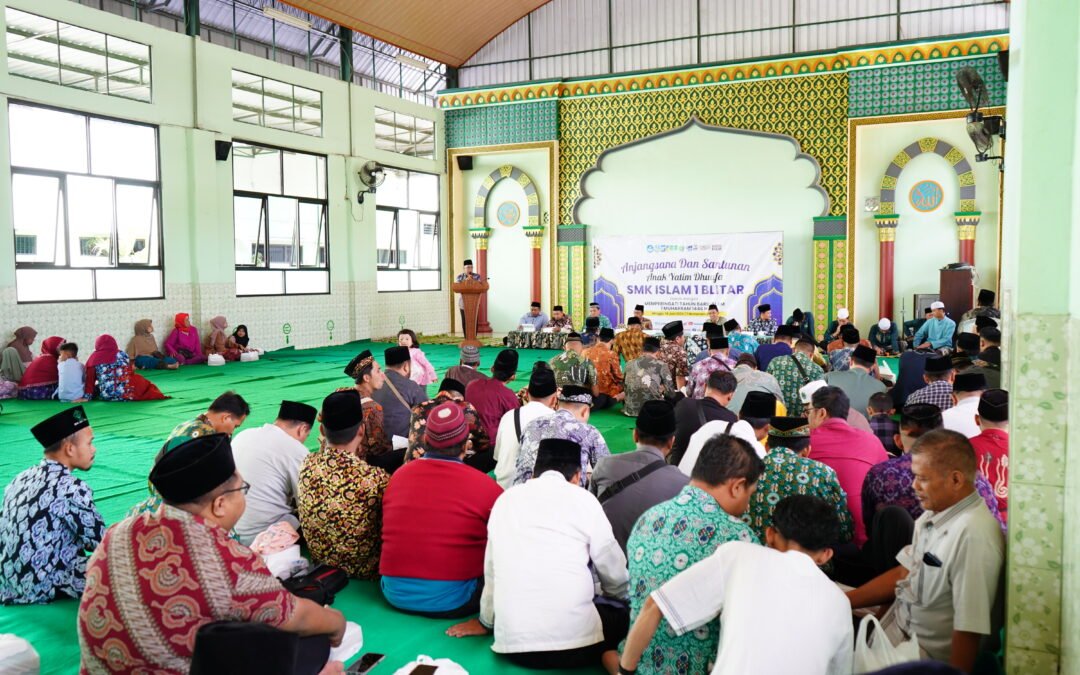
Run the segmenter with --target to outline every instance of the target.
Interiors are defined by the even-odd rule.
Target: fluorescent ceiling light
[[[399,54],[394,58],[399,62],[424,71],[428,70],[430,66],[428,63],[404,54]]]
[[[276,21],[282,22],[304,30],[310,30],[312,26],[310,22],[277,9],[273,7],[265,6],[262,10],[264,15]]]

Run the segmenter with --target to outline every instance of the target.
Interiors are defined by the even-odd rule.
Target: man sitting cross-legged
[[[446,631],[452,638],[496,633],[492,649],[517,665],[529,668],[569,670],[601,664],[613,675],[618,671],[618,646],[628,628],[628,610],[622,600],[627,594],[626,560],[596,499],[580,487],[581,448],[575,441],[547,438],[540,443],[535,465],[535,478],[506,492],[496,501],[489,520],[484,585],[479,618],[455,625]],[[594,572],[599,579],[602,596],[594,597]]]
[[[851,607],[856,609],[895,601],[882,622],[884,633],[894,644],[917,634],[920,650],[931,659],[946,662],[964,672],[972,672],[982,640],[997,633],[994,612],[1004,557],[1004,538],[999,525],[976,490],[977,462],[971,443],[960,433],[939,429],[919,437],[911,451],[915,493],[925,512],[916,520],[913,541],[898,554],[899,565],[862,586],[847,593]]]
[[[85,585],[86,556],[97,547],[104,533],[104,522],[95,505],[92,490],[80,479],[73,475],[74,470],[89,471],[95,460],[94,433],[82,406],[76,406],[56,414],[33,426],[30,431],[44,449],[43,461],[17,475],[5,489],[0,517],[0,601],[4,604],[48,603],[58,596],[79,597]]]
[[[382,548],[380,566],[382,593],[391,605],[406,612],[439,618],[459,617],[478,612],[488,520],[492,507],[503,490],[489,477],[463,463],[469,441],[469,424],[462,407],[447,399],[431,410],[426,424],[423,456],[408,463],[392,476],[383,498]]]
[[[719,546],[730,541],[758,543],[758,538],[741,519],[761,474],[763,464],[749,444],[734,436],[718,435],[707,441],[695,465],[691,481],[678,495],[647,510],[634,527],[627,546],[631,595],[631,620],[635,619],[649,595],[684,569],[711,555]],[[658,675],[666,673],[705,673],[716,654],[719,637],[718,624],[710,622],[691,635],[676,636],[665,624],[652,638],[637,669],[640,675]]]
[[[853,634],[850,607],[840,589],[818,568],[832,557],[831,544],[837,537],[839,528],[833,507],[816,498],[797,494],[781,501],[774,511],[772,524],[766,531],[767,548],[751,543],[736,541],[723,544],[712,555],[683,571],[649,595],[629,632],[620,661],[620,672],[634,673],[663,618],[676,635],[686,635],[720,618],[719,645],[711,673],[798,673],[802,675],[831,675],[851,672]],[[777,635],[783,635],[783,645],[777,643]]]
[[[321,661],[308,664],[310,673],[325,665],[330,645],[340,644],[346,626],[342,613],[292,595],[269,572],[258,555],[228,536],[244,509],[248,485],[236,471],[227,434],[213,434],[189,440],[162,456],[156,463],[149,477],[165,503],[159,510],[127,518],[110,528],[87,565],[87,585],[78,611],[78,632],[82,655],[82,673],[125,672],[188,673],[199,627],[220,621],[259,623],[322,641]],[[247,646],[241,637],[235,646],[239,651]]]
[[[469,437],[470,445],[465,458],[466,464],[484,473],[491,471],[495,465],[492,443],[480,421],[479,413],[473,405],[464,400],[465,384],[446,377],[439,385],[439,389],[435,398],[424,402],[413,408],[409,428],[408,447],[405,457],[406,463],[423,456],[427,450],[425,436],[427,422],[434,408],[448,401],[452,401],[461,408],[469,428]]]
[[[562,387],[558,395],[559,409],[553,414],[534,419],[523,431],[523,438],[516,464],[514,484],[521,484],[531,479],[535,472],[535,465],[539,447],[543,440],[554,438],[572,440],[581,447],[581,471],[579,477],[582,487],[587,487],[591,475],[599,460],[611,454],[601,433],[589,423],[592,400],[589,390],[578,386],[568,385]]]
[[[296,510],[300,467],[310,453],[305,446],[318,412],[314,407],[300,402],[282,401],[277,417],[273,423],[241,432],[231,442],[238,471],[253,485],[247,496],[247,507],[237,523],[236,532],[240,541],[249,546],[257,535],[278,522],[287,522],[295,528],[300,528]]]

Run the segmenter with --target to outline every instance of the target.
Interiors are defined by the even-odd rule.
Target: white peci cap
[[[842,308],[838,310],[837,315],[838,319],[845,319],[849,318],[849,313],[846,308]]]
[[[890,319],[882,317],[878,322],[878,326],[881,331],[888,331],[891,327],[892,323]]]
[[[799,393],[800,401],[805,405],[809,405],[812,399],[812,395],[818,390],[829,385],[823,379],[810,382],[799,389]]]
[[[930,306],[931,310],[944,309],[945,307],[944,303],[940,301],[933,301]]]

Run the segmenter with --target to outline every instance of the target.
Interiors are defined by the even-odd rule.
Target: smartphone
[[[437,671],[438,667],[433,665],[417,665],[408,675],[433,675]]]
[[[363,675],[369,672],[380,662],[385,658],[385,654],[373,653],[365,653],[346,670],[346,675]]]

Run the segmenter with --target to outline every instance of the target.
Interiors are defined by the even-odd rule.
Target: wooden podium
[[[465,345],[482,346],[477,339],[477,327],[478,315],[481,299],[489,288],[489,284],[485,281],[466,280],[452,284],[451,288],[453,292],[461,294],[463,299],[465,323],[463,327],[465,338],[461,344]]]

